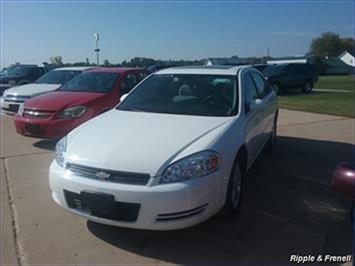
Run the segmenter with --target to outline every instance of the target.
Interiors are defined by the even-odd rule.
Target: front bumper
[[[61,120],[53,119],[33,119],[25,118],[17,114],[14,121],[17,133],[18,133],[24,136],[49,139],[59,139],[63,137],[70,132],[70,131],[86,121],[87,119],[82,118],[76,119],[65,119]]]
[[[154,230],[171,230],[183,228],[191,226],[201,222],[214,215],[221,208],[221,198],[218,191],[224,179],[219,177],[218,171],[207,176],[191,181],[179,183],[168,184],[151,186],[147,185],[140,185],[122,184],[93,179],[75,175],[66,170],[53,161],[50,167],[49,176],[49,182],[52,193],[52,197],[57,204],[66,209],[87,219],[100,223],[124,227]],[[84,191],[91,191],[113,195],[116,202],[139,205],[139,210],[135,219],[131,221],[117,220],[102,218],[93,215],[81,209],[68,206],[68,199],[65,194],[69,192],[75,195],[79,195]]]
[[[7,89],[8,89],[15,86],[17,84],[2,84],[1,82],[0,87],[0,96],[2,96],[4,91]]]
[[[20,106],[23,105],[24,101],[21,102],[19,101],[14,102],[5,100],[5,98],[1,96],[0,103],[1,108],[5,113],[13,115],[17,113]]]

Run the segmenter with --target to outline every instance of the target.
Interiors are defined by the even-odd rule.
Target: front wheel
[[[240,209],[242,196],[244,187],[243,173],[241,165],[241,160],[237,160],[233,168],[232,173],[230,177],[228,186],[227,190],[226,201],[222,209],[220,214],[225,218],[229,219],[235,217],[238,213]]]

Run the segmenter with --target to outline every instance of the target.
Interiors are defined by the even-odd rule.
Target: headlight
[[[68,108],[64,110],[60,113],[58,114],[59,118],[76,118],[80,117],[86,112],[87,108],[88,107],[84,106],[80,105],[82,106],[77,106]]]
[[[63,167],[64,166],[64,162],[66,150],[67,142],[67,138],[66,136],[57,142],[55,150],[56,154],[56,161],[59,165]]]
[[[202,151],[189,156],[182,159],[168,166],[164,171],[160,181],[162,184],[178,182],[199,178],[209,174],[217,170],[219,165],[220,159],[219,154],[213,151]]]
[[[6,89],[3,93],[2,97],[6,97],[8,92],[7,91]]]

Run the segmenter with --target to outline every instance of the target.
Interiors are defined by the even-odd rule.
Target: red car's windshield
[[[98,72],[85,72],[80,74],[62,86],[57,90],[62,91],[71,91],[86,92],[90,92],[107,93],[111,91],[120,75],[116,73]]]

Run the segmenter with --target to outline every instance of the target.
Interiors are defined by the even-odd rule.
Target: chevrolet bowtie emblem
[[[98,172],[94,175],[100,179],[107,179],[111,176],[110,175],[109,173],[102,172],[104,171],[100,171]]]

